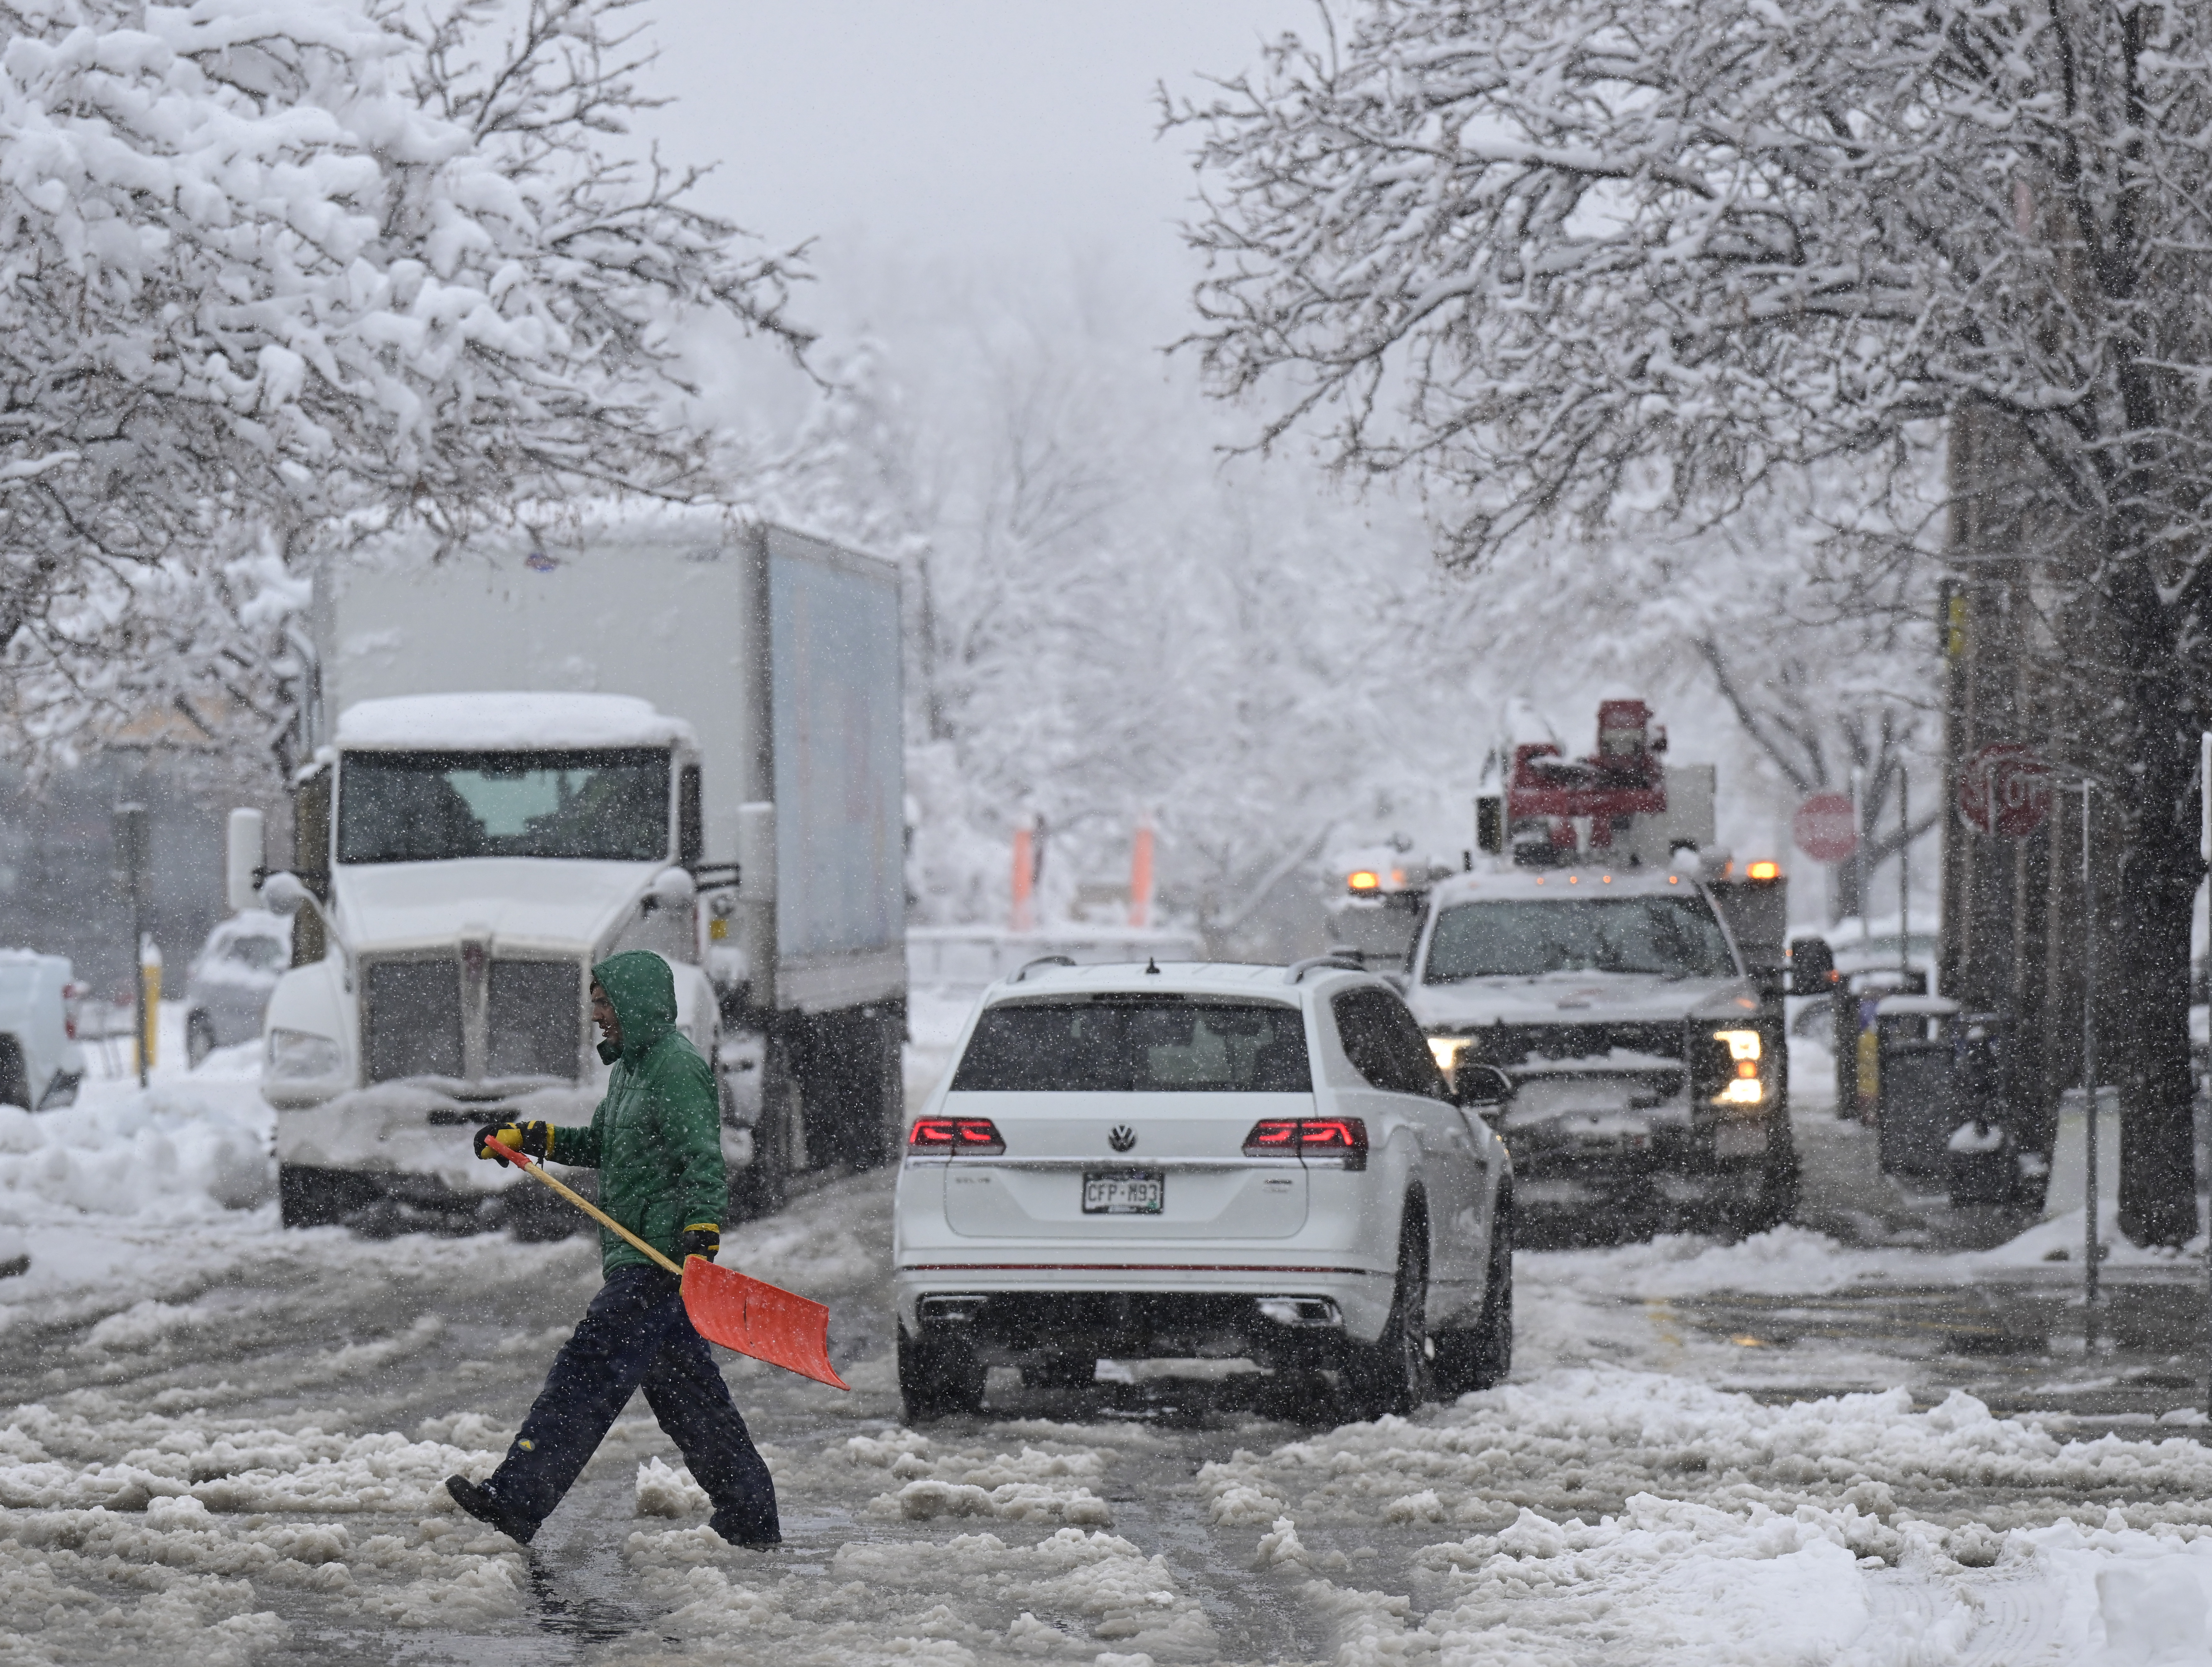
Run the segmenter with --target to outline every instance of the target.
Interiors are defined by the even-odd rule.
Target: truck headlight
[[[1455,1072],[1460,1056],[1470,1044],[1471,1037],[1431,1036],[1426,1038],[1428,1046],[1440,1071],[1449,1079]]]
[[[1710,1103],[1716,1104],[1736,1106],[1754,1106],[1762,1103],[1765,1095],[1760,1073],[1762,1043],[1759,1031],[1749,1030],[1727,1030],[1713,1032],[1713,1039],[1726,1047],[1729,1076]]]
[[[286,1029],[271,1029],[267,1040],[267,1068],[271,1078],[300,1080],[326,1079],[339,1074],[344,1064],[343,1051],[337,1042],[321,1035]]]

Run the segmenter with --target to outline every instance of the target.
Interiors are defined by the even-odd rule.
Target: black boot
[[[764,1530],[757,1522],[744,1521],[740,1513],[716,1511],[710,1518],[709,1526],[727,1542],[744,1549],[765,1552],[779,1548],[781,1543],[780,1534],[772,1524]]]
[[[449,1476],[445,1485],[449,1494],[464,1512],[500,1530],[526,1546],[531,1542],[540,1524],[516,1512],[489,1487],[473,1482],[463,1476]]]

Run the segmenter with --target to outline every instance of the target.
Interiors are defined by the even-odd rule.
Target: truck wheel
[[[1354,1417],[1370,1420],[1387,1415],[1407,1415],[1431,1397],[1429,1347],[1425,1322],[1427,1274],[1426,1226],[1418,1206],[1409,1205],[1401,1234],[1398,1270],[1392,1305],[1380,1336],[1373,1345],[1352,1344],[1345,1374],[1345,1385]]]
[[[1722,1206],[1720,1226],[1725,1236],[1742,1238],[1764,1232],[1790,1221],[1797,1209],[1800,1194],[1800,1171],[1794,1144],[1785,1143],[1778,1148],[1772,1147],[1757,1170],[1747,1173],[1747,1190]]]
[[[902,1325],[897,1336],[897,1371],[906,1420],[910,1423],[927,1422],[948,1416],[971,1415],[981,1411],[987,1372],[966,1340],[932,1336],[915,1340]]]
[[[1483,1306],[1474,1327],[1437,1333],[1433,1378],[1439,1394],[1449,1396],[1493,1388],[1510,1375],[1513,1343],[1513,1216],[1510,1195],[1500,1198],[1492,1234],[1486,1294]]]
[[[533,1183],[515,1184],[499,1195],[495,1220],[521,1243],[550,1243],[580,1234],[593,1226],[589,1218],[548,1189]]]
[[[728,1220],[734,1223],[775,1214],[787,1204],[790,1172],[787,1133],[788,1119],[781,1079],[772,1075],[763,1086],[763,1100],[753,1129],[753,1154],[747,1166],[728,1177]]]
[[[346,1216],[375,1201],[380,1190],[372,1177],[350,1172],[294,1165],[279,1165],[278,1183],[281,1224],[286,1227],[310,1227],[340,1224]]]

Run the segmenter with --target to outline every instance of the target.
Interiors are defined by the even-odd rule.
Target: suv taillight
[[[1297,1156],[1310,1163],[1358,1171],[1366,1168],[1369,1141],[1363,1119],[1353,1117],[1300,1119],[1265,1119],[1255,1124],[1242,1148],[1244,1156],[1253,1158]]]
[[[913,1153],[950,1155],[1000,1155],[1006,1151],[1005,1142],[991,1119],[963,1117],[924,1117],[916,1120],[910,1131],[909,1149]]]

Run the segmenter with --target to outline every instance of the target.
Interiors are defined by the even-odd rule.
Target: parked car
[[[191,963],[187,976],[186,1049],[189,1063],[196,1068],[215,1048],[259,1041],[270,997],[291,958],[291,922],[289,918],[258,910],[243,911],[218,924]]]
[[[898,1372],[909,1419],[977,1410],[991,1366],[1017,1366],[1032,1385],[1090,1382],[1100,1359],[1243,1357],[1274,1371],[1288,1405],[1328,1405],[1324,1377],[1358,1416],[1408,1410],[1430,1396],[1494,1384],[1510,1366],[1511,1334],[1511,1160],[1486,1122],[1512,1092],[1503,1072],[1468,1068],[1456,1102],[1397,991],[1351,963],[1325,957],[1287,968],[1213,964],[1034,965],[986,989],[960,1038],[955,1068],[908,1125],[894,1212]]]
[[[77,1011],[83,992],[69,958],[27,950],[0,950],[0,1103],[38,1111],[73,1104],[85,1072],[85,1056],[76,1039]]]

